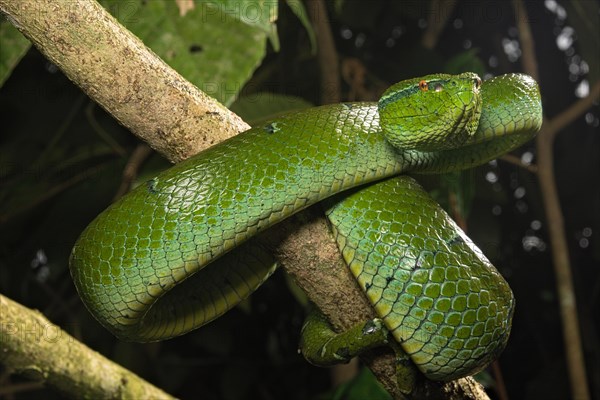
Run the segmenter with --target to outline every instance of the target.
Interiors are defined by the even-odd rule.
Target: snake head
[[[480,92],[481,80],[477,74],[468,72],[458,75],[434,74],[419,78],[402,81],[390,87],[382,96],[378,104],[381,125],[385,136],[390,143],[399,149],[413,149],[426,151],[452,149],[462,146],[477,130],[482,105]]]

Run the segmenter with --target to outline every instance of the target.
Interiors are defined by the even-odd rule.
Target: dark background
[[[304,312],[280,270],[243,307],[237,308],[210,325],[178,339],[147,345],[124,343],[116,340],[91,318],[78,298],[68,272],[67,257],[78,234],[93,217],[109,204],[119,185],[127,155],[120,156],[99,145],[101,135],[107,135],[130,153],[136,147],[136,139],[95,105],[34,49],[30,50],[0,90],[0,292],[29,307],[37,309],[85,343],[175,395],[183,398],[228,399],[313,399],[330,389],[328,370],[310,366],[296,352]],[[445,190],[458,179],[471,236],[511,284],[517,301],[511,339],[499,362],[510,399],[570,399],[570,393],[555,278],[543,202],[536,175],[523,168],[500,160],[460,176],[425,182],[444,205]],[[423,48],[419,42],[426,29],[427,2],[373,1],[347,1],[337,10],[329,3],[330,23],[342,64],[356,58],[366,70],[365,87],[374,93],[389,84],[405,78],[443,71],[474,70],[485,77],[523,70],[521,48],[511,1],[458,1],[434,51]],[[600,399],[599,303],[600,299],[600,152],[599,111],[597,103],[558,135],[554,149],[554,165],[570,255],[590,389],[595,399]],[[596,13],[582,15],[575,12],[578,2],[528,1],[526,7],[535,45],[545,117],[552,118],[575,102],[598,78],[600,51],[598,47],[599,7],[596,1],[583,2]],[[320,97],[319,70],[305,30],[283,2],[278,23],[282,51],[270,51],[243,94],[266,90],[298,96],[318,105]],[[19,393],[18,398],[61,398],[60,394],[48,389]],[[514,153],[520,158],[536,163],[536,150],[533,141]],[[156,155],[143,168],[150,173],[168,165]],[[27,380],[0,372],[0,384],[7,385]],[[353,86],[345,79],[342,94],[346,100]],[[480,379],[493,386],[494,376],[485,372]]]

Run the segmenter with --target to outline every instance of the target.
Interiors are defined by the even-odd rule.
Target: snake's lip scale
[[[80,296],[94,317],[111,332],[126,340],[145,341],[164,340],[193,330],[226,312],[259,287],[277,267],[271,255],[253,242],[252,237],[311,204],[327,199],[335,211],[329,212],[342,254],[386,326],[420,370],[430,379],[445,380],[463,376],[485,366],[506,345],[514,304],[510,288],[476,246],[414,182],[407,178],[386,179],[402,173],[439,173],[469,168],[486,162],[523,144],[539,130],[542,119],[541,102],[536,82],[526,75],[510,74],[490,79],[479,86],[479,77],[471,72],[457,76],[437,75],[405,81],[392,87],[379,103],[333,104],[288,114],[265,125],[244,132],[177,165],[135,189],[104,211],[86,228],[74,246],[70,259],[71,273]],[[425,122],[433,109],[436,119],[398,132],[390,127],[398,122],[388,113],[395,108]],[[425,150],[406,150],[402,137],[416,142]],[[445,137],[446,128],[456,126],[459,138]],[[338,193],[361,186],[348,196],[332,197]],[[456,113],[456,103],[464,105],[468,111]],[[419,144],[426,133],[436,137]],[[442,141],[442,149],[428,147]],[[428,79],[436,82],[433,89],[428,88]],[[440,89],[441,81],[452,83]],[[422,109],[421,115],[410,110]]]

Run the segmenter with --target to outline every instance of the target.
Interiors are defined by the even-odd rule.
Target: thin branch
[[[499,360],[496,360],[490,365],[495,382],[494,387],[499,400],[510,400],[507,390],[502,371]]]
[[[524,163],[521,159],[512,154],[506,154],[502,156],[501,155],[500,159],[506,162],[510,163],[526,170],[533,174],[537,174],[538,170],[538,166],[534,164],[528,164]]]
[[[577,102],[552,120],[545,121],[536,139],[538,162],[538,174],[549,232],[559,298],[560,311],[562,322],[566,358],[571,387],[572,397],[579,400],[588,400],[590,397],[581,340],[576,301],[567,242],[564,230],[564,224],[554,172],[553,149],[554,139],[560,130],[584,112],[598,96],[600,87],[597,83],[588,97]],[[521,0],[514,0],[513,3],[518,19],[517,23],[523,50],[523,69],[534,78],[538,76],[537,63],[534,51],[534,45],[528,21],[526,9]]]
[[[61,391],[80,398],[174,399],[172,397],[131,372],[90,349],[49,321],[39,312],[29,309],[1,295],[0,296],[0,362],[12,372],[27,376],[36,381],[44,381]]]
[[[535,52],[535,47],[532,33],[530,27],[527,12],[525,6],[521,0],[514,0],[513,5],[517,27],[519,32],[522,50],[522,59],[523,69],[534,79],[539,82],[539,77],[537,59]]]
[[[337,103],[341,101],[341,91],[338,56],[335,47],[326,7],[323,0],[307,0],[306,4],[309,17],[315,30],[317,45],[317,57],[320,69],[321,85],[321,104],[326,104]]]
[[[138,174],[139,169],[143,163],[152,153],[152,149],[148,145],[141,143],[135,148],[123,170],[121,184],[113,199],[114,202],[129,191]]]
[[[94,112],[97,106],[94,102],[89,102],[85,109],[85,114],[87,118],[88,122],[93,130],[102,140],[107,146],[113,150],[115,154],[119,155],[120,157],[124,157],[127,155],[127,151],[102,127],[96,118]]]
[[[427,29],[421,39],[421,43],[424,48],[430,49],[434,49],[438,42],[439,38],[445,27],[456,5],[456,0],[431,0],[429,3],[429,8],[427,24]]]
[[[345,101],[377,101],[383,92],[388,88],[389,84],[383,82],[372,75],[368,75],[369,85],[367,85],[367,79],[368,69],[360,59],[351,57],[347,57],[342,60],[340,70],[343,80],[350,87],[346,96]]]
[[[28,382],[26,383],[10,384],[0,387],[0,396],[9,396],[18,393],[31,391],[43,389],[45,388],[43,383],[39,382]]]
[[[553,144],[554,135],[549,134],[543,126],[536,139],[538,162],[538,176],[543,199],[552,252],[559,299],[559,304],[562,323],[565,348],[572,393],[572,397],[576,399],[589,400],[589,396],[584,359],[579,328],[579,321],[567,242],[564,230],[564,222],[554,175]]]
[[[572,122],[574,121],[586,112],[600,97],[600,81],[594,84],[589,92],[588,96],[577,101],[550,120],[544,121],[545,136],[549,136],[547,140],[553,140],[555,135]]]
[[[104,162],[81,172],[47,189],[44,193],[19,207],[16,207],[7,214],[0,214],[0,224],[3,224],[12,219],[22,214],[47,201],[78,183],[86,179],[87,179],[106,168],[110,165],[110,162]]]

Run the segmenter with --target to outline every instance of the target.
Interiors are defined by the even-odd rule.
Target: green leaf
[[[206,6],[216,8],[220,15],[226,15],[233,18],[238,19],[249,26],[262,30],[269,38],[274,49],[278,51],[280,46],[275,23],[278,16],[278,4],[277,0],[210,0],[200,0],[197,4],[201,7]]]
[[[138,1],[122,2],[111,0],[102,0],[102,4],[122,23],[172,67],[206,93],[226,105],[231,104],[240,90],[263,59],[266,49],[266,37],[272,38],[277,11],[277,5],[271,0],[226,0],[196,1],[194,6],[183,15],[175,2],[163,1]]]
[[[32,44],[11,24],[7,20],[3,19],[0,22],[0,87],[3,85],[21,59],[26,53]]]

